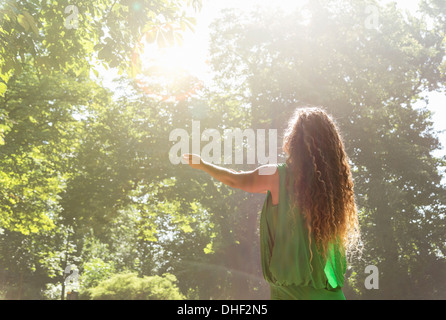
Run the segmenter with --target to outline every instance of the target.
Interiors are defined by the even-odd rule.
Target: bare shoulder
[[[275,164],[267,164],[259,167],[258,168],[258,173],[259,175],[270,176],[278,176],[278,172],[277,165]]]
[[[234,181],[231,185],[232,187],[241,189],[248,192],[255,193],[267,193],[268,189],[272,193],[276,188],[276,184],[278,187],[278,179],[279,177],[277,167],[276,165],[262,165],[254,170],[246,172],[242,172],[234,173],[232,177]]]
[[[263,165],[258,168],[258,173],[259,175],[264,177],[264,179],[268,180],[269,190],[272,192],[279,189],[279,172],[276,164],[265,164],[267,165]]]
[[[268,190],[270,191],[273,205],[277,205],[278,204],[279,196],[279,188],[280,184],[279,179],[279,172],[278,168],[276,164],[268,164],[262,166],[258,168],[258,174],[264,177],[262,178],[266,180],[267,180]]]

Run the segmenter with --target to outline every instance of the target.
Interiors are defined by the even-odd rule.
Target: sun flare
[[[134,58],[138,65],[135,77],[138,83],[148,95],[157,96],[163,100],[181,100],[190,96],[196,92],[197,88],[201,87],[209,72],[208,68],[206,50],[202,49],[206,44],[193,33],[187,33],[183,36],[185,40],[180,43],[177,41],[162,45],[157,41],[147,42],[144,36],[138,45],[138,51],[135,51]]]

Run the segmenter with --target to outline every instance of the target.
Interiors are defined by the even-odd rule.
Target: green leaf
[[[34,19],[28,12],[24,11],[23,14],[26,20],[26,21],[36,35],[38,35],[38,32],[37,25]]]
[[[7,85],[4,83],[0,82],[0,96],[3,97],[4,97],[4,95],[7,89]]]
[[[213,246],[213,244],[212,243],[208,243],[204,249],[203,250],[205,254],[210,254],[214,253]]]
[[[182,231],[186,233],[190,233],[194,231],[193,230],[190,225],[186,224],[188,225],[182,225],[181,227]]]
[[[28,31],[30,26],[29,25],[28,21],[25,16],[26,15],[20,14],[17,16],[17,20],[20,25],[26,30],[24,31]]]
[[[29,116],[29,119],[31,123],[37,123],[38,122],[33,116]]]

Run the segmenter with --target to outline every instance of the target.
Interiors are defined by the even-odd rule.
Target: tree
[[[360,211],[364,251],[362,260],[352,260],[345,292],[348,298],[440,298],[444,289],[445,221],[445,191],[438,168],[446,162],[431,155],[439,147],[429,111],[413,107],[428,90],[444,90],[445,78],[444,13],[442,1],[428,0],[422,1],[424,18],[404,16],[393,5],[383,6],[376,3],[380,24],[372,29],[366,22],[365,5],[358,1],[310,1],[307,8],[310,14],[256,11],[246,14],[228,11],[214,23],[211,45],[211,64],[215,72],[215,86],[198,90],[195,94],[176,101],[158,101],[145,94],[132,79],[142,65],[131,55],[142,36],[162,46],[181,39],[181,32],[190,27],[194,20],[183,13],[182,1],[94,1],[47,2],[33,1],[3,1],[0,7],[0,125],[0,292],[2,297],[16,299],[59,298],[65,285],[66,267],[76,265],[86,298],[134,297],[138,299],[184,297],[205,299],[268,298],[268,290],[261,274],[258,241],[258,217],[265,195],[251,195],[225,186],[201,172],[167,161],[171,145],[169,134],[175,128],[192,132],[192,120],[200,120],[201,128],[227,129],[244,128],[282,130],[295,107],[305,105],[323,105],[335,116],[342,130],[354,172],[356,196]],[[101,63],[120,72],[120,96],[114,95],[92,79]],[[364,289],[365,266],[377,265],[380,273],[380,288],[376,291]],[[238,170],[252,169],[253,165],[231,166]],[[187,5],[199,7],[201,1],[186,1]],[[279,149],[279,162],[285,161]],[[174,85],[182,89],[182,80]]]
[[[199,9],[201,1],[193,0],[186,3],[179,1],[139,1],[136,6],[126,1],[68,2],[17,1],[7,0],[0,5],[0,104],[0,229],[2,241],[0,256],[4,258],[1,271],[6,296],[14,298],[40,297],[46,283],[64,282],[64,268],[82,255],[83,237],[93,229],[100,233],[103,229],[103,223],[109,223],[118,216],[118,209],[124,207],[134,182],[125,173],[125,165],[135,169],[134,162],[125,162],[110,173],[104,172],[104,163],[92,163],[83,157],[92,156],[93,160],[107,159],[107,141],[103,141],[101,136],[107,129],[116,127],[109,112],[104,124],[95,123],[95,117],[101,117],[111,101],[111,94],[89,79],[91,71],[97,73],[97,60],[102,61],[104,66],[130,72],[131,52],[140,38],[148,32],[156,31],[152,42],[172,37],[181,38],[180,31],[192,26],[193,20],[184,14],[185,5]],[[112,152],[119,154],[111,161],[124,159],[127,138],[121,135],[122,140]],[[159,19],[176,27],[169,30],[159,29]],[[8,243],[15,243],[17,251],[23,255],[12,254]],[[100,197],[91,201],[91,189]],[[86,173],[93,174],[92,179],[82,177]],[[100,148],[94,149],[98,143],[103,143]],[[24,291],[27,284],[30,290]]]
[[[106,67],[119,68],[121,72],[130,71],[131,53],[141,37],[147,33],[152,35],[150,40],[161,42],[174,37],[181,38],[180,30],[184,31],[186,27],[192,27],[194,20],[185,14],[186,7],[191,7],[198,11],[201,7],[201,0],[175,1],[158,0],[154,1],[147,0],[135,2],[107,0],[99,0],[94,2],[82,0],[52,2],[13,0],[6,0],[0,7],[0,57],[0,97],[6,90],[8,81],[13,73],[20,73],[23,66],[31,65],[44,74],[73,71],[77,76],[89,76],[90,68],[98,72],[94,65],[96,59]],[[162,28],[163,23],[172,27]]]
[[[368,29],[364,23],[366,17],[364,5],[358,1],[313,1],[307,6],[312,18],[307,20],[299,11],[287,15],[280,12],[259,12],[243,15],[229,11],[214,24],[211,53],[220,95],[227,100],[239,100],[240,110],[244,105],[251,128],[263,124],[281,129],[295,107],[306,105],[323,105],[337,120],[342,130],[354,171],[357,201],[360,208],[364,250],[363,260],[352,261],[351,287],[347,288],[347,296],[353,297],[355,291],[364,297],[395,298],[436,298],[442,290],[439,279],[443,276],[438,270],[444,270],[444,237],[438,234],[444,226],[444,189],[438,169],[445,161],[432,157],[431,152],[440,147],[427,110],[417,110],[412,105],[422,98],[423,91],[444,87],[445,79],[441,69],[445,54],[443,36],[424,26],[421,21],[413,17],[404,18],[395,6],[378,6],[380,26],[376,29]],[[362,286],[365,276],[363,271],[368,264],[374,264],[381,270],[380,290],[374,292],[365,290]],[[429,279],[430,293],[416,294],[420,278]]]
[[[101,282],[95,287],[88,290],[88,296],[93,300],[181,300],[185,298],[178,290],[175,284],[176,280],[175,276],[168,274],[161,276],[144,277],[140,278],[134,273],[117,274],[107,280]]]

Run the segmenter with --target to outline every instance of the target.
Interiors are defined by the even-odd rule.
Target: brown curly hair
[[[288,155],[286,163],[294,178],[293,190],[289,190],[293,196],[294,206],[300,208],[300,212],[304,215],[309,230],[310,250],[311,252],[311,234],[313,234],[318,249],[325,259],[330,244],[337,244],[341,246],[342,252],[346,253],[359,244],[359,227],[357,210],[354,198],[353,181],[348,158],[346,154],[339,130],[333,119],[321,107],[312,107],[310,108],[298,108],[291,119],[284,138],[283,149]]]

